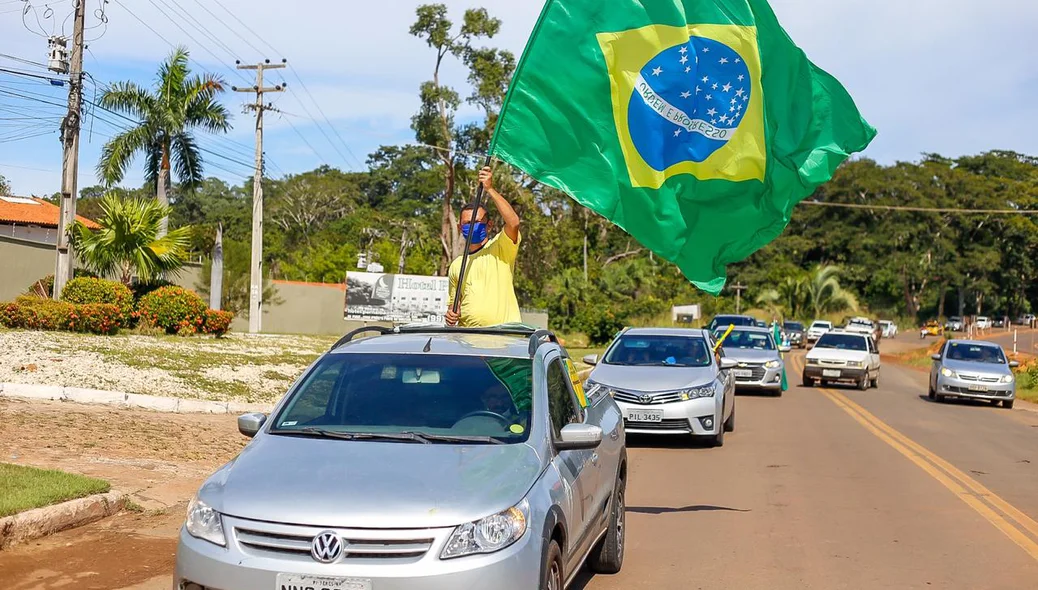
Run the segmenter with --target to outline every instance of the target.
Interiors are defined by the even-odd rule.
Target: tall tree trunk
[[[210,308],[217,310],[221,310],[223,277],[223,263],[222,224],[218,224],[213,253],[213,257],[211,266],[210,289]]]
[[[167,191],[170,167],[169,150],[169,146],[163,146],[157,182],[157,202],[164,207],[168,207],[169,201]],[[157,238],[163,238],[168,232],[168,217],[163,217],[160,222]]]
[[[401,240],[401,246],[398,261],[398,274],[403,274],[405,266],[406,256],[408,244],[407,239],[407,227],[404,227]]]
[[[945,308],[947,291],[948,285],[943,283],[940,287],[940,292],[938,308],[937,317],[938,321],[944,318],[945,312],[944,314]]]

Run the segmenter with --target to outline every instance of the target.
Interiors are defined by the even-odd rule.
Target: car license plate
[[[628,420],[634,422],[662,422],[663,418],[663,412],[660,410],[630,410],[628,413]]]
[[[827,369],[822,371],[823,377],[835,378],[839,378],[841,376],[841,372],[842,371],[838,370]]]
[[[974,392],[979,392],[984,393],[988,392],[988,387],[983,385],[970,385],[968,388],[969,391]]]
[[[275,590],[372,590],[372,582],[368,579],[299,575],[282,573],[277,576],[277,585]]]
[[[751,378],[753,375],[753,371],[745,369],[734,369],[733,372],[735,377],[740,378],[738,377]]]

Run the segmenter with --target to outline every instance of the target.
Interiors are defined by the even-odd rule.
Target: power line
[[[293,75],[314,104],[328,126],[331,129],[350,155],[358,165],[358,167],[363,168],[363,165],[349,147],[338,131],[330,121],[319,104],[313,96],[293,66],[289,68]],[[300,104],[307,110],[305,106],[300,99]],[[344,161],[347,158],[343,157]]]
[[[199,41],[179,23],[180,19],[172,17],[153,0],[147,1],[155,8],[168,20],[182,32],[198,46],[200,47],[216,60],[217,63],[226,67],[227,66],[222,59],[215,55],[208,46]],[[237,71],[233,72],[247,82],[247,79]]]
[[[819,206],[840,208],[880,210],[915,212],[949,213],[958,214],[1007,214],[1030,215],[1038,215],[1038,210],[1002,209],[975,209],[941,208],[884,205],[856,204],[810,201],[802,201],[801,204],[813,206]]]

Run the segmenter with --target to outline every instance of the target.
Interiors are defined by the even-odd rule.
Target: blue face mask
[[[477,222],[473,224],[463,224],[461,228],[463,237],[467,240],[471,231],[473,235],[471,242],[473,244],[481,244],[486,240],[488,228],[486,222]]]

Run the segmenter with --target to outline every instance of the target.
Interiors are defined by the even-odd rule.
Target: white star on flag
[[[683,55],[680,60],[680,63],[683,64],[687,63],[688,59],[688,57]]]
[[[740,58],[736,58],[735,61],[736,64],[741,63],[741,59]]]
[[[730,91],[732,87],[731,84],[725,84],[727,85],[723,86],[723,91],[727,93],[728,92]]]
[[[735,106],[738,112],[741,112],[742,108],[742,106],[743,105],[739,104]]]
[[[712,95],[710,94],[708,94],[705,96],[706,100],[712,100]]]
[[[653,74],[654,76],[658,76],[661,75],[662,71],[662,67],[658,67],[653,70]]]
[[[707,83],[709,81],[709,77],[708,76],[704,76],[702,79],[703,84],[704,83]]]
[[[736,96],[741,97],[742,97],[744,93],[744,89],[738,89],[736,92]]]
[[[681,130],[679,129],[674,132],[674,137],[676,137],[680,136]]]
[[[718,89],[718,85],[719,84],[715,83],[712,85],[712,89],[714,90]]]
[[[680,52],[682,55],[686,54],[688,50],[687,47],[683,46],[680,48]]]
[[[736,110],[735,106],[731,106],[729,112],[735,112]]]
[[[686,67],[685,69],[685,73],[690,73],[691,69],[691,67]]]
[[[709,52],[709,48],[708,47],[704,47],[702,51],[703,53],[707,53]]]
[[[739,80],[737,81],[743,81],[745,77],[744,75],[739,75],[737,79]]]
[[[707,111],[707,114],[712,117],[717,114],[717,111],[714,109],[712,108]]]
[[[722,122],[726,122],[728,119],[727,115],[723,115],[720,117],[720,121]]]
[[[681,97],[686,99],[690,97],[691,95],[692,94],[688,91],[686,91],[681,93]]]
[[[701,92],[701,88],[698,86],[696,86],[695,90],[696,94],[699,94]]]
[[[744,95],[742,98],[743,102],[748,101],[748,95]]]
[[[728,63],[728,59],[723,57],[719,60],[720,65],[721,64],[726,64]]]
[[[737,100],[738,99],[734,98],[730,100],[732,105],[736,104]]]

